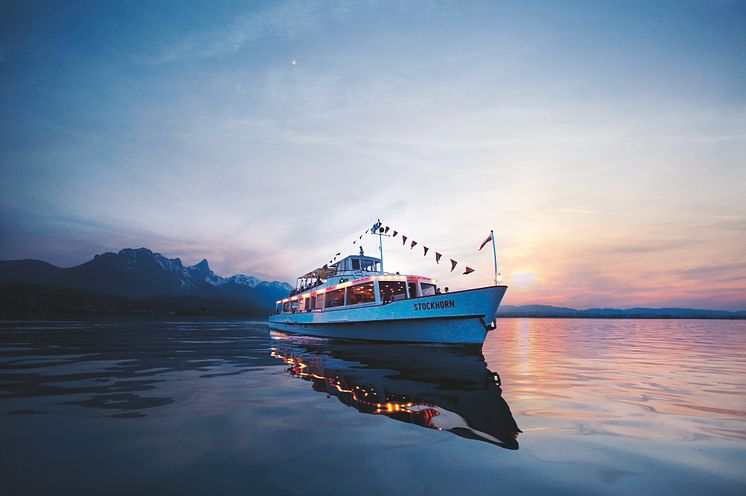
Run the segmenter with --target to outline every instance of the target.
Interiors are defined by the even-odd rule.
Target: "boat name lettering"
[[[455,300],[442,300],[440,301],[431,302],[423,303],[414,303],[414,310],[418,311],[427,310],[441,309],[446,308],[455,308]]]

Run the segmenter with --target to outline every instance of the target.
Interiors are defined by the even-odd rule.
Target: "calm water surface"
[[[0,495],[150,493],[183,494],[462,494],[632,494],[746,494],[746,321],[503,319],[479,352],[444,347],[342,343],[274,335],[260,322],[134,322],[0,323]]]

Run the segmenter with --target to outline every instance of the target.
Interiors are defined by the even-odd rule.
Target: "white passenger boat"
[[[269,320],[272,329],[290,333],[336,338],[379,341],[476,344],[482,345],[488,331],[494,328],[494,318],[507,286],[499,285],[450,292],[438,286],[435,280],[422,276],[383,272],[381,259],[360,254],[349,256],[335,263],[309,272],[298,278],[297,286],[288,298],[276,302],[276,308]]]

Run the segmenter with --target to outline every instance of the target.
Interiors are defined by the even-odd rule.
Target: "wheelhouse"
[[[377,273],[381,273],[381,260],[377,258],[363,255],[356,256],[349,256],[338,262],[332,265],[338,273],[347,272],[356,272]]]

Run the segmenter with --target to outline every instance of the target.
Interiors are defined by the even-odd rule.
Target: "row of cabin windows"
[[[372,303],[376,301],[374,286],[373,282],[369,282],[326,292],[324,295],[316,295],[276,305],[276,313],[289,313],[308,312],[315,310],[367,303]],[[417,296],[417,282],[379,281],[379,296],[382,303],[387,303]],[[436,284],[420,283],[420,296],[430,296],[436,294]]]

